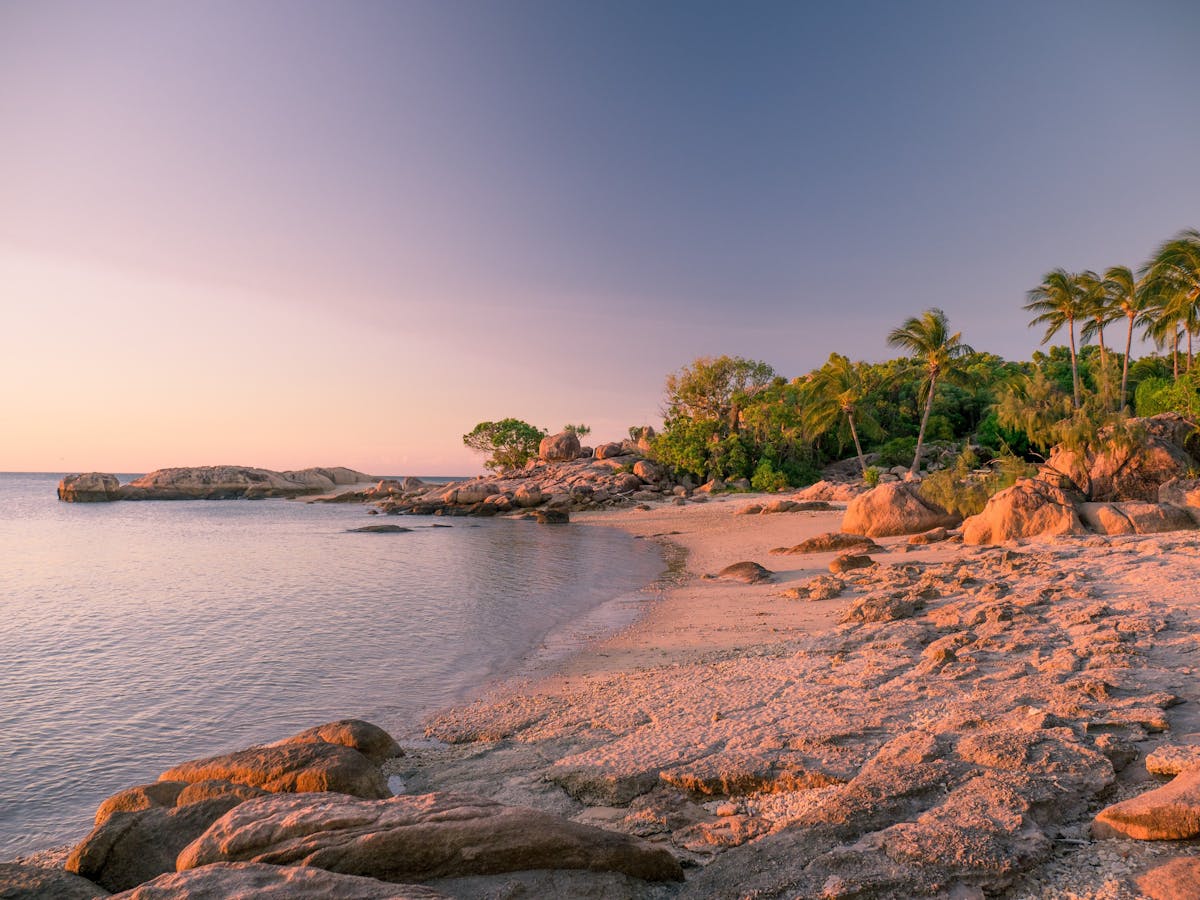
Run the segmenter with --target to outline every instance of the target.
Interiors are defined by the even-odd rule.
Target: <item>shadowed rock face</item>
[[[335,873],[307,866],[277,866],[254,863],[215,864],[184,872],[164,874],[127,892],[116,895],[121,900],[227,900],[231,898],[290,900],[440,900],[447,895],[430,888],[414,885],[391,884],[374,879]]]
[[[178,856],[177,867],[181,871],[216,862],[242,861],[308,865],[390,881],[420,881],[435,878],[539,869],[581,869],[616,872],[651,881],[682,880],[682,869],[671,854],[634,838],[580,824],[531,809],[517,808],[456,794],[438,793],[368,802],[338,795],[279,795],[250,801],[231,811]]]
[[[16,863],[0,863],[0,897],[4,900],[93,900],[97,897],[108,897],[110,893],[89,880],[63,870]]]

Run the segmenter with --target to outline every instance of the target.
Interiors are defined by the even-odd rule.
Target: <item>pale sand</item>
[[[752,493],[715,497],[707,503],[658,506],[650,510],[628,509],[574,513],[571,522],[592,526],[615,527],[639,537],[670,542],[686,551],[683,577],[663,594],[630,629],[583,648],[560,664],[558,674],[537,685],[539,690],[556,690],[560,680],[692,661],[699,655],[714,651],[743,649],[776,643],[832,628],[845,606],[844,598],[814,602],[784,598],[781,592],[825,572],[836,553],[797,555],[770,554],[770,549],[792,546],[817,535],[840,530],[845,506],[825,511],[738,515],[737,511],[772,498]],[[941,561],[955,552],[949,545],[933,545],[906,553],[907,537],[877,540],[888,552],[874,556],[882,563],[904,560]],[[749,559],[777,573],[771,583],[751,585],[722,580],[705,580],[700,576],[716,573],[728,565]]]

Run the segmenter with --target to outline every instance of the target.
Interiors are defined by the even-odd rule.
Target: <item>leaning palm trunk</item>
[[[867,467],[856,428],[853,413],[847,410],[846,413],[849,425],[864,479],[866,478]]]
[[[1127,315],[1128,324],[1122,375],[1121,390],[1121,410],[1124,411],[1127,400],[1127,383],[1129,367],[1129,359],[1131,351],[1131,347],[1132,333],[1134,325],[1134,314],[1131,310]]]
[[[931,374],[928,395],[920,426],[913,462],[910,468],[910,473],[916,475],[919,469],[924,435],[931,412],[937,375]]]

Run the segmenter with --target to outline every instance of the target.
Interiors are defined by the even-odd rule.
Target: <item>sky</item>
[[[378,474],[472,474],[482,461],[460,441],[476,422],[514,416],[551,430],[584,421],[599,442],[658,419],[665,376],[700,356],[726,353],[764,360],[788,377],[806,373],[834,351],[871,361],[891,357],[885,334],[909,316],[940,306],[972,346],[1026,359],[1039,343],[1021,304],[1047,270],[1139,266],[1160,242],[1200,222],[1200,6],[1192,2],[785,3],[300,0],[114,0],[108,3],[0,0],[0,471],[142,471],[170,465],[350,466]]]

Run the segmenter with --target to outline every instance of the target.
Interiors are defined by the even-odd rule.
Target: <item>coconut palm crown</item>
[[[812,374],[804,385],[804,420],[813,435],[826,434],[843,421],[849,428],[863,475],[866,476],[867,467],[859,436],[860,424],[868,437],[874,437],[881,433],[878,423],[865,411],[860,414],[859,407],[870,389],[863,364],[852,363],[844,354],[832,353],[826,363]]]
[[[905,350],[925,367],[926,402],[919,429],[915,453],[910,472],[916,474],[920,463],[923,440],[930,415],[936,386],[940,377],[952,376],[958,371],[957,362],[963,358],[974,353],[973,348],[961,342],[961,333],[950,333],[947,315],[940,309],[931,307],[918,317],[911,317],[888,335],[887,341],[889,345]]]
[[[1027,292],[1025,310],[1036,313],[1029,326],[1046,325],[1046,331],[1041,343],[1045,344],[1065,326],[1068,330],[1073,382],[1073,403],[1077,410],[1081,405],[1075,330],[1075,321],[1085,316],[1084,293],[1077,276],[1060,268],[1047,273],[1039,286]]]
[[[1149,299],[1145,279],[1137,279],[1128,267],[1114,266],[1105,271],[1103,282],[1110,312],[1114,317],[1111,321],[1123,316],[1127,322],[1127,330],[1120,393],[1120,408],[1124,409],[1127,403],[1127,392],[1132,336],[1138,317],[1146,310]]]
[[[1182,326],[1187,336],[1188,344],[1188,369],[1192,362],[1192,337],[1200,328],[1200,230],[1186,229],[1160,246],[1143,272],[1148,282],[1148,288],[1161,312],[1161,321],[1156,330],[1164,331],[1162,322],[1174,322]]]

